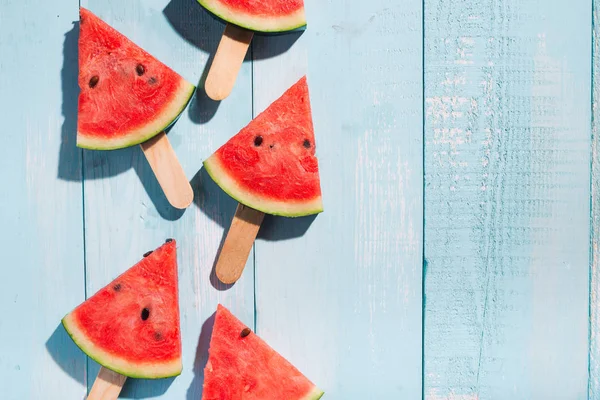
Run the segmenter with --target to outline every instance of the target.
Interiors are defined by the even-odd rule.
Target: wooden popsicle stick
[[[207,96],[216,101],[224,100],[231,92],[253,36],[253,32],[232,24],[227,24],[224,31],[207,76],[205,84],[205,89]]]
[[[101,367],[94,383],[86,400],[113,400],[117,399],[127,378],[120,374],[104,367]]]
[[[219,280],[226,284],[231,284],[237,281],[242,273],[265,214],[242,204],[238,204],[237,208],[216,264],[216,274]]]
[[[140,144],[141,148],[153,171],[170,204],[177,208],[182,209],[187,208],[192,202],[194,197],[192,188],[178,159],[164,131],[144,143]]]

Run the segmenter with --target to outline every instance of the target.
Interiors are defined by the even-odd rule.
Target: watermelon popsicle
[[[324,393],[285,358],[272,348],[226,308],[219,304],[217,308],[210,344],[208,361],[204,370],[204,378],[202,400],[220,400],[229,399],[262,400],[272,399],[281,400],[319,400]]]
[[[323,211],[318,162],[315,152],[315,139],[306,77],[303,77],[237,134],[204,161],[205,170],[219,186],[239,203],[216,264],[216,274],[220,281],[227,284],[233,283],[240,277],[265,213],[289,217],[300,217],[319,213]]]
[[[127,377],[154,379],[178,376],[182,370],[180,320],[178,293],[177,250],[175,241],[168,238],[165,243],[153,251],[145,253],[143,259],[123,273],[64,317],[62,321],[64,327],[79,348],[102,366],[91,390],[87,400],[112,400],[117,398]]]
[[[227,22],[226,26],[208,73],[205,84],[206,93],[212,100],[219,101],[225,99],[230,93],[235,83],[236,78],[253,36],[254,32],[271,33],[278,33],[295,30],[306,25],[304,5],[304,0],[197,0],[202,6],[219,18]]]
[[[139,144],[169,202],[175,207],[182,209],[190,205],[193,199],[193,191],[164,131],[173,124],[187,105],[195,90],[193,85],[85,8],[80,8],[79,63],[79,82],[80,92],[78,102],[77,147],[96,150],[110,150],[123,148]]]

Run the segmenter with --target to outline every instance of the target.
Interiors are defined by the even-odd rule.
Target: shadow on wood
[[[203,324],[196,351],[196,356],[194,362],[194,378],[187,391],[186,400],[201,400],[204,380],[204,369],[209,357],[209,353],[208,353],[215,320],[215,313],[213,313]]]
[[[296,238],[303,236],[317,217],[317,215],[311,215],[303,217],[291,218],[275,216],[267,214],[262,224],[259,232],[257,238],[269,241],[278,241]]]
[[[234,285],[227,285],[219,281],[216,275],[215,269],[217,258],[220,253],[237,206],[237,202],[223,191],[211,178],[203,166],[191,180],[191,185],[194,191],[194,202],[204,214],[224,228],[223,234],[220,243],[212,268],[210,276],[210,282],[215,289],[222,291],[230,288]]]
[[[142,399],[156,397],[160,396],[165,393],[174,381],[176,377],[170,377],[172,378],[156,379],[141,379],[129,378],[127,379],[119,397],[119,398]],[[88,359],[88,367],[87,376],[90,377],[88,383],[88,392],[89,392],[100,369],[100,365],[91,359]]]
[[[225,228],[219,250],[219,252],[222,246],[237,206],[237,201],[225,193],[212,179],[208,174],[203,166],[192,179],[191,184],[194,191],[194,203],[210,218],[221,226]],[[264,240],[271,241],[287,240],[303,236],[318,215],[312,215],[304,217],[291,218],[269,215],[267,214],[262,225],[257,237]]]
[[[225,229],[219,245],[219,247],[216,253],[215,259],[213,262],[209,279],[212,286],[216,289],[220,291],[224,291],[229,289],[235,285],[235,283],[228,284],[221,282],[217,276],[216,272],[216,268],[220,253],[221,253],[226,237],[227,237],[228,229]]]
[[[76,345],[66,331],[60,322],[57,327],[47,341],[45,345],[48,352],[52,358],[61,369],[74,379],[82,384],[85,384],[84,380],[86,365],[86,356]]]
[[[206,10],[195,0],[171,0],[162,12],[173,28],[187,41],[201,50],[210,54],[215,53],[225,27],[225,22]],[[305,29],[299,29],[290,32],[274,33],[265,34],[256,32],[254,40],[269,41],[269,43],[259,55],[254,55],[254,59],[266,59],[275,57],[288,51],[303,33]],[[246,56],[245,62],[250,61],[250,57]]]
[[[265,34],[255,33],[251,46],[252,55],[254,60],[258,60],[271,58],[287,52],[302,35],[304,31],[303,29],[289,32],[285,32],[278,34]]]
[[[197,90],[188,109],[189,117],[193,122],[201,124],[210,121],[218,109],[220,102],[214,101],[208,97],[204,88],[207,76],[225,27],[224,23],[207,11],[194,0],[171,0],[162,12],[175,31],[187,41],[209,55],[199,82]],[[287,51],[298,39],[304,30],[298,30],[289,33],[263,36],[255,36],[255,41],[262,43],[260,52],[254,53],[251,48],[244,58],[244,62],[249,62],[253,59],[264,59],[274,57]]]
[[[120,397],[135,399],[141,399],[157,397],[165,393],[177,377],[170,377],[172,378],[156,379],[140,379],[128,378],[124,386]]]
[[[64,119],[61,129],[61,144],[59,152],[58,179],[73,181],[100,179],[121,174],[133,167],[146,191],[163,219],[174,221],[182,217],[184,210],[173,208],[167,200],[150,167],[138,146],[134,146],[119,150],[103,151],[83,150],[76,147],[78,100],[79,89],[78,84],[78,50],[79,22],[75,22],[72,29],[66,33],[63,46],[63,66],[61,72],[62,98],[62,112]],[[204,107],[201,103],[196,107]]]
[[[66,331],[61,323],[60,323],[46,342],[46,349],[53,359],[63,371],[83,385],[85,384],[84,379],[86,375],[93,378],[88,379],[88,390],[92,386],[94,379],[97,375],[100,367],[96,362],[88,358],[76,345]],[[165,393],[175,378],[159,379],[155,380],[137,379],[127,379],[121,395],[122,397],[137,399],[156,397]],[[87,369],[87,373],[83,372]]]
[[[170,204],[163,191],[146,158],[140,148],[136,145],[135,158],[133,165],[134,169],[140,180],[148,196],[151,200],[157,211],[162,218],[166,220],[173,221],[177,220],[182,217],[185,212],[185,209],[179,209],[174,207]]]
[[[208,67],[205,67],[199,82],[198,87],[193,96],[188,107],[188,115],[191,121],[198,124],[204,124],[211,120],[214,115],[215,115],[220,103],[209,98],[203,88],[208,72]],[[213,55],[211,55],[208,61],[207,66],[212,62]]]
[[[70,181],[80,181],[84,175],[85,179],[103,178],[107,175],[83,174],[81,169],[85,159],[89,159],[94,167],[101,167],[108,162],[109,168],[104,172],[109,172],[111,176],[117,175],[129,169],[131,165],[126,163],[116,163],[113,159],[122,159],[125,149],[121,151],[83,151],[76,147],[78,100],[79,91],[78,82],[78,50],[79,22],[75,22],[73,28],[65,34],[63,49],[63,66],[61,70],[62,100],[62,112],[64,119],[61,129],[61,144],[59,152],[58,178]],[[102,155],[97,157],[97,153]]]
[[[75,22],[72,29],[65,34],[63,45],[63,65],[61,71],[62,115],[64,119],[61,129],[61,143],[59,153],[58,178],[69,181],[81,181],[82,177],[82,157],[81,150],[76,147],[77,117],[79,87],[78,84],[78,50],[79,22]]]
[[[213,18],[194,0],[171,0],[162,12],[175,31],[191,44],[209,54],[209,58],[205,66],[198,85],[198,89],[195,93],[188,108],[188,114],[190,119],[197,124],[204,124],[211,120],[216,113],[220,103],[209,98],[204,89],[204,85],[208,71],[214,57],[214,54],[218,45],[223,27],[218,21]]]
[[[141,184],[161,217],[167,220],[173,221],[179,219],[183,214],[185,210],[177,209],[171,206],[167,199],[151,169],[139,146],[133,146],[125,149],[106,151],[99,151],[85,150],[83,157],[84,180],[102,179],[104,177],[111,177],[130,169],[133,168],[139,178]],[[128,201],[124,197],[123,201]]]

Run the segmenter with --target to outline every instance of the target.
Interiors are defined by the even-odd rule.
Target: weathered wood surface
[[[76,53],[69,51],[76,45],[66,33],[72,29],[72,21],[78,18],[77,1],[63,1],[56,3],[25,0],[4,2],[0,6],[0,113],[3,122],[2,137],[4,145],[0,147],[0,180],[3,186],[0,192],[0,237],[2,289],[0,293],[0,396],[4,399],[41,399],[51,392],[55,398],[79,399],[84,395],[85,359],[60,325],[61,317],[84,299],[84,264],[81,176],[81,152],[75,148],[73,117],[76,110],[76,101],[68,96],[76,89]]]
[[[535,0],[471,1],[431,0],[425,1],[425,118],[425,200],[425,399],[585,399],[587,391],[589,215],[591,15],[589,2],[544,2]]]
[[[600,121],[600,111],[599,107],[600,97],[600,2],[593,0],[593,33],[592,42],[593,46],[592,73],[592,153],[591,212],[591,252],[590,291],[590,341],[589,364],[589,393],[588,398],[592,400],[600,399],[600,341],[598,337],[600,333],[600,214]]]
[[[420,1],[407,0],[401,3],[383,0],[365,2],[335,0],[330,2],[307,2],[308,28],[302,35],[253,38],[254,70],[254,113],[260,112],[303,75],[307,74],[315,128],[316,151],[319,158],[325,211],[315,218],[293,219],[266,217],[256,245],[256,330],[309,376],[326,392],[324,399],[418,399],[421,395],[421,383],[422,173],[422,5]],[[290,47],[288,51],[276,58],[271,55]]]
[[[195,191],[195,201],[186,211],[175,210],[168,203],[139,147],[111,152],[80,151],[75,148],[78,2],[63,0],[53,2],[0,0],[0,103],[7,146],[0,150],[0,175],[5,188],[0,194],[0,223],[5,284],[0,299],[0,390],[2,399],[82,399],[99,369],[79,351],[59,324],[63,315],[169,237],[178,240],[184,371],[177,379],[150,381],[128,379],[120,398],[200,399],[213,313],[221,301],[326,391],[324,399],[417,399],[440,400],[535,399],[600,399],[598,327],[598,221],[598,215],[597,107],[591,136],[592,3],[531,0],[463,1],[438,0],[306,1],[309,25],[305,32],[276,36],[256,35],[230,96],[219,104],[208,99],[201,88],[168,137]],[[326,212],[315,217],[296,219],[266,217],[241,279],[232,286],[221,285],[214,275],[213,264],[237,205],[201,169],[202,161],[304,74],[308,75]],[[202,82],[225,27],[192,0],[83,0],[84,5],[195,84]]]
[[[224,226],[230,222],[237,204],[215,186],[201,169],[202,163],[218,146],[250,120],[252,108],[251,64],[243,64],[236,86],[227,101],[219,105],[208,100],[199,89],[190,105],[167,135],[195,191],[195,203],[182,213],[169,205],[139,147],[113,152],[83,152],[84,163],[87,294],[93,293],[142,257],[143,253],[156,247],[169,237],[176,238],[178,245],[179,280],[184,369],[182,375],[175,379],[151,381],[128,379],[120,396],[124,398],[155,398],[195,400],[201,398],[203,369],[208,355],[207,351],[213,313],[220,301],[252,327],[254,319],[254,280],[252,267],[247,267],[244,276],[232,287],[225,291],[211,275],[214,260],[223,236]],[[222,25],[204,12],[196,2],[174,0],[170,3],[164,1],[124,2],[117,0],[89,0],[82,4],[193,83],[199,82],[208,60],[208,55],[214,52],[222,32]],[[98,366],[90,360],[87,376],[96,376]]]

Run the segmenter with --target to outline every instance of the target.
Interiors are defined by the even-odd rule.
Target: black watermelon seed
[[[116,291],[120,291],[121,289],[121,285],[122,284],[118,283],[114,285],[113,288]]]
[[[145,72],[145,69],[143,65],[142,64],[138,64],[136,67],[136,72],[138,76],[142,76]]]
[[[263,140],[263,137],[259,135],[260,136],[256,136],[254,140],[254,144],[257,148],[258,147],[262,144]]]
[[[145,321],[146,320],[149,318],[150,312],[148,308],[144,308],[141,313],[141,319]]]
[[[143,256],[144,258],[148,256],[153,253],[153,250],[149,251],[143,254]]]
[[[243,338],[247,337],[251,332],[250,328],[244,328],[241,332],[240,336]]]
[[[168,243],[172,242],[174,240],[172,238],[168,238],[168,240],[167,238],[165,242]]]
[[[92,88],[93,88],[98,84],[99,80],[99,76],[95,75],[93,76],[92,76],[89,82],[89,87]]]
[[[152,76],[149,80],[148,78],[148,83],[151,84],[155,84],[157,82],[157,78],[153,77]]]
[[[272,149],[273,147],[274,149],[274,144],[271,144],[269,147]]]
[[[311,147],[311,144],[309,140],[307,139],[305,139],[303,143],[303,146],[308,149],[309,148]]]
[[[159,332],[154,332],[154,338],[157,342],[158,341],[162,340],[162,334]]]

